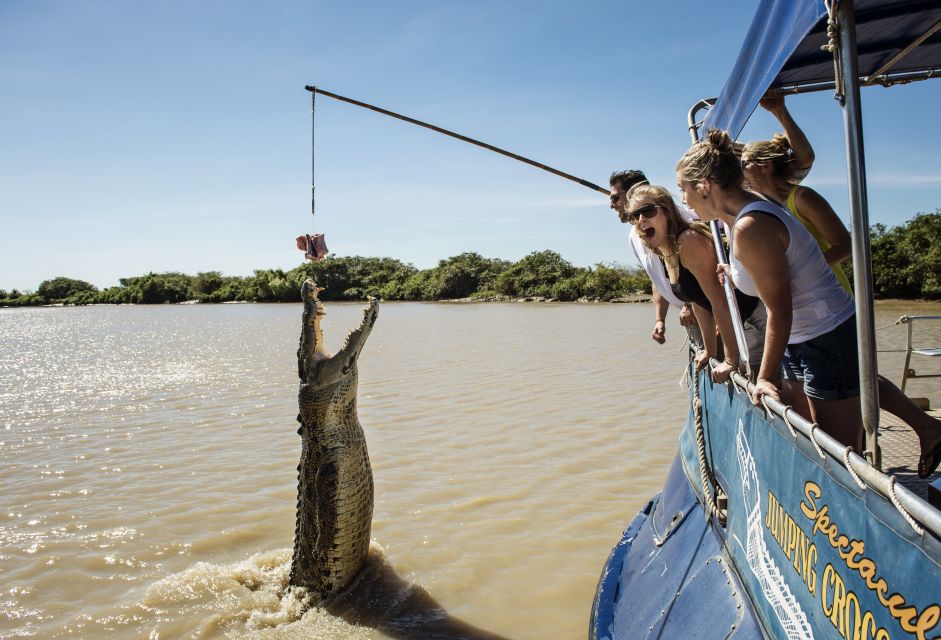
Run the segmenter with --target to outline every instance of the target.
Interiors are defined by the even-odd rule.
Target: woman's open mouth
[[[655,229],[652,227],[648,227],[650,228],[642,229],[641,231],[644,237],[648,240],[652,239],[653,238],[655,234]]]

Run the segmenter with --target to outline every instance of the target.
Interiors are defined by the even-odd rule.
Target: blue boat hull
[[[701,506],[683,470],[681,457],[676,456],[661,494],[649,502],[630,524],[604,566],[593,606],[590,637],[599,640],[646,638],[722,638],[749,640],[762,638],[755,615],[716,531],[706,520]]]
[[[680,439],[680,448],[663,490],[631,522],[603,569],[593,607],[589,637],[595,639],[678,638],[798,639],[937,638],[941,632],[941,541],[929,532],[915,530],[884,495],[860,487],[837,459],[821,455],[805,437],[793,434],[779,418],[769,419],[765,412],[752,406],[745,394],[728,385],[712,384],[703,374],[699,381],[706,463],[728,499],[726,523],[706,517],[695,422],[692,410]]]

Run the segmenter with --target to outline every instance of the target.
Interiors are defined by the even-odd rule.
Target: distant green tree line
[[[173,272],[121,278],[119,286],[99,290],[88,282],[60,276],[41,283],[35,293],[0,290],[0,305],[23,306],[50,304],[160,304],[197,300],[201,302],[298,302],[300,286],[306,278],[313,278],[323,290],[319,297],[326,301],[362,300],[371,295],[390,300],[427,301],[466,298],[490,299],[540,297],[567,301],[588,298],[606,301],[638,293],[651,293],[650,281],[643,269],[600,264],[590,268],[575,267],[553,251],[534,252],[517,262],[485,258],[476,253],[466,253],[440,261],[436,267],[423,270],[391,258],[354,257],[329,257],[318,263],[306,263],[288,271],[278,269],[258,270],[248,277],[225,276],[215,271],[198,273],[194,276]]]
[[[890,228],[877,224],[872,227],[871,238],[874,290],[877,297],[910,299],[918,298],[941,300],[941,208],[930,214],[918,214],[904,225]]]
[[[103,303],[159,304],[197,300],[203,302],[251,301],[258,302],[298,302],[300,284],[310,276],[323,288],[322,300],[363,300],[368,294],[390,300],[428,301],[464,298],[492,299],[536,297],[568,301],[584,298],[606,301],[638,293],[651,293],[650,280],[642,269],[600,263],[590,268],[576,267],[551,250],[529,254],[517,262],[485,258],[476,253],[466,253],[440,261],[436,267],[423,270],[391,258],[357,257],[329,257],[319,263],[306,263],[288,271],[278,269],[258,270],[248,277],[225,276],[215,270],[189,275],[173,272],[122,278],[119,285],[101,290],[84,281],[61,277],[42,282],[35,292],[0,291],[0,306],[26,306],[60,303],[77,305]],[[941,299],[941,208],[933,213],[920,213],[902,225],[890,228],[877,223],[871,230],[874,291],[877,298]]]

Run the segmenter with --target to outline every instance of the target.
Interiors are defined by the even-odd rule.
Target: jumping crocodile
[[[317,297],[320,290],[312,280],[306,280],[301,289],[303,305],[302,328],[298,352],[299,398],[298,432],[302,439],[302,450],[298,471],[298,500],[294,548],[289,585],[307,588],[322,601],[329,600],[349,585],[365,564],[369,548],[374,494],[373,479],[363,430],[357,416],[356,403],[358,374],[357,359],[378,315],[378,300],[370,298],[359,327],[351,332],[339,352],[332,356],[325,351],[320,321],[325,312]]]

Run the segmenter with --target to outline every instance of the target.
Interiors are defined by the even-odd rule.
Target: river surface
[[[359,416],[366,434],[377,487],[367,616],[304,607],[282,593],[289,572],[295,520],[298,438],[296,349],[300,326],[301,305],[221,305],[0,309],[0,637],[85,638],[421,638],[409,620],[442,619],[457,631],[440,637],[584,638],[599,570],[625,525],[663,483],[688,407],[682,377],[686,357],[681,332],[672,313],[665,346],[650,341],[651,305],[385,303],[360,361]],[[335,349],[359,321],[361,304],[327,304],[326,342]],[[881,305],[876,314],[880,349],[903,349],[906,329],[888,326],[908,307]],[[937,379],[910,384],[910,395],[932,396],[933,407],[941,401]],[[882,373],[899,382],[902,354],[879,354]],[[915,334],[926,346],[941,346],[941,322]],[[425,609],[403,611],[400,602],[421,593]],[[941,314],[941,305],[917,307],[919,313]]]

